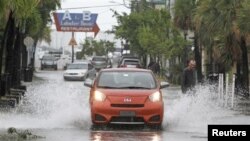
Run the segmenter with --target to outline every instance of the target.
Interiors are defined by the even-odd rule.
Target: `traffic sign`
[[[34,42],[34,41],[31,37],[27,36],[24,40],[24,45],[28,47],[29,47],[33,46]]]
[[[77,45],[77,43],[74,37],[72,37],[69,43],[69,45],[74,46],[72,45]]]

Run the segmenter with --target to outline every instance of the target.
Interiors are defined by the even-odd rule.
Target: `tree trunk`
[[[27,56],[28,54],[27,53],[26,46],[23,45],[22,48],[21,53],[22,51],[22,58],[21,56],[22,60],[21,63],[22,61],[22,65],[21,65],[23,70],[27,68]]]
[[[8,34],[6,53],[7,53],[6,58],[5,67],[5,71],[9,76],[8,83],[7,81],[9,88],[10,88],[14,86],[13,84],[14,84],[13,78],[15,73],[14,74],[15,62],[14,58],[16,57],[14,53],[14,48],[16,37],[16,33],[15,20],[12,16],[11,18],[10,29]]]
[[[236,70],[236,76],[235,85],[236,89],[235,93],[238,95],[242,94],[241,93],[242,80],[241,69],[242,71],[241,66],[242,66],[240,61],[237,61]]]
[[[245,37],[242,36],[241,39],[240,48],[241,46],[242,56],[242,88],[244,96],[249,97],[249,77],[248,62],[248,52],[246,44],[246,40]]]
[[[201,54],[201,47],[198,46],[198,39],[197,39],[198,37],[195,31],[194,36],[195,36],[194,39],[194,46],[195,58],[196,64],[197,76],[198,82],[202,82],[203,77],[202,76],[202,69]]]
[[[1,75],[4,71],[2,67],[5,62],[2,61],[4,61],[3,56],[4,58],[3,52],[4,54],[4,50],[6,47],[8,34],[10,29],[10,24],[13,13],[11,11],[9,15],[8,21],[5,28],[2,40],[1,39],[0,54],[0,73]]]
[[[32,62],[31,60],[33,70],[32,73],[34,71],[35,67],[35,58],[36,60],[35,56],[36,48],[38,41],[38,39],[35,39],[34,46],[33,50],[34,48],[32,55],[33,55]],[[81,56],[81,58],[82,58],[82,57]]]
[[[182,61],[183,65],[183,69],[187,66],[188,56],[188,52],[187,45],[185,45],[183,55]],[[183,37],[184,35],[184,40],[187,41],[187,34],[185,30],[183,34],[184,34]]]
[[[13,54],[13,67],[12,82],[14,87],[17,87],[21,85],[21,48],[20,50],[21,46],[21,34],[19,30],[19,28],[17,28],[16,33],[17,33],[14,47]]]
[[[7,37],[7,44],[6,49],[7,47],[7,53],[5,65],[6,66],[5,68],[5,72],[11,74],[12,74],[13,62],[13,52],[14,48],[15,34],[16,36],[15,29],[15,21],[13,17],[12,16],[10,20],[10,24],[9,28],[11,29],[8,30]]]

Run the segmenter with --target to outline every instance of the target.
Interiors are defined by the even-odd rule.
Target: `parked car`
[[[63,76],[65,81],[66,80],[85,80],[87,77],[88,71],[89,71],[94,68],[93,67],[91,63],[87,61],[85,62],[77,62],[69,64],[67,66],[66,71],[65,69]]]
[[[101,69],[95,80],[86,80],[84,85],[91,88],[89,101],[91,110],[91,117],[93,125],[100,126],[110,124],[144,124],[156,127],[160,127],[162,123],[163,119],[164,111],[164,106],[163,102],[161,89],[167,87],[169,84],[166,82],[158,82],[154,74],[151,70],[132,68],[113,68],[109,69]]]
[[[41,58],[41,70],[44,70],[46,68],[51,68],[55,70],[57,70],[57,59],[52,55],[48,55],[50,54],[46,55],[42,55],[44,56]]]
[[[121,63],[118,67],[122,67],[135,68],[141,68],[142,67],[139,59],[135,58],[124,58]]]
[[[91,61],[92,65],[96,68],[98,69],[107,68],[108,64],[108,58],[103,56],[94,56]]]

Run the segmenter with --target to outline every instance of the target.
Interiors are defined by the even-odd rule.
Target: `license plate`
[[[127,65],[128,68],[136,68],[136,65]]]
[[[132,117],[136,116],[135,112],[133,111],[120,111],[120,116],[127,117]]]

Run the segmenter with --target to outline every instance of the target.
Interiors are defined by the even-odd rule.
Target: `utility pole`
[[[74,44],[72,42],[72,63],[74,63]],[[72,39],[74,39],[74,32],[72,32]]]
[[[72,32],[72,37],[69,43],[70,46],[71,44],[72,48],[72,64],[74,61],[74,45],[77,45],[76,41],[74,37],[74,32]]]

